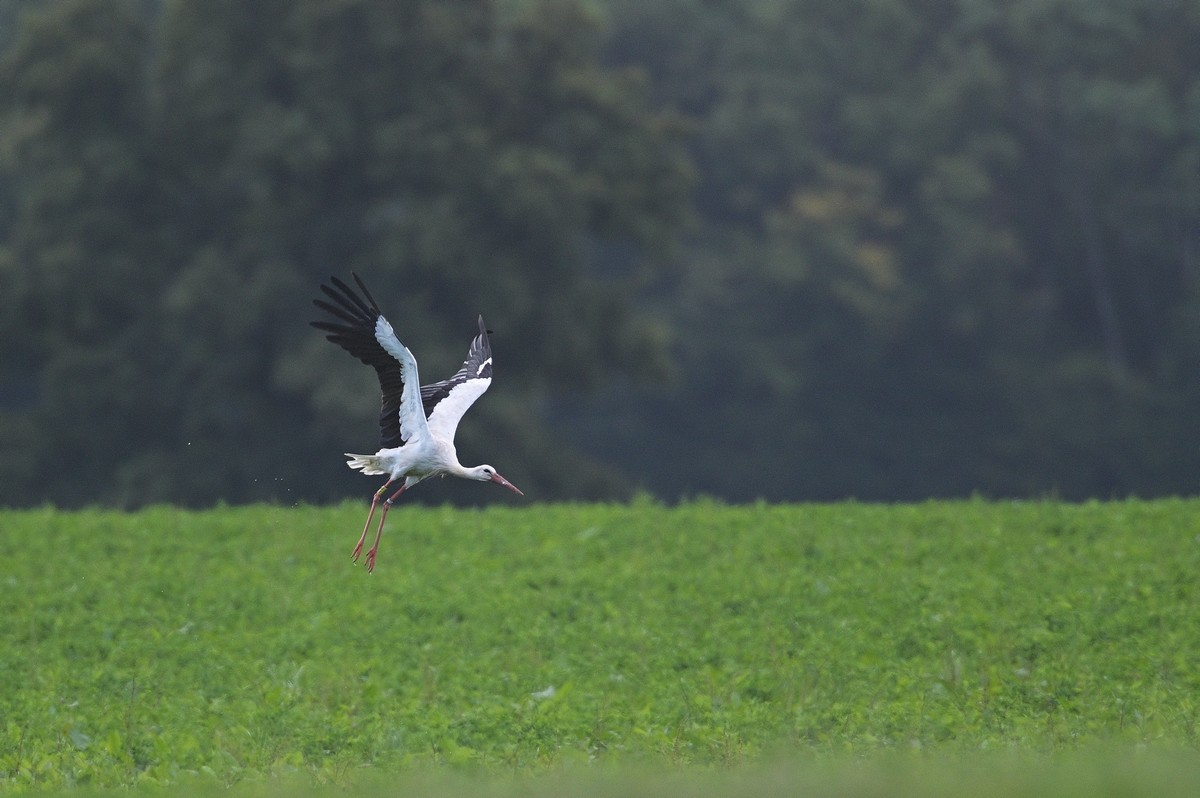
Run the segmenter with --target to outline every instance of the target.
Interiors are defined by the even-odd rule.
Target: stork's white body
[[[393,480],[405,477],[405,490],[429,477],[447,475],[471,479],[475,478],[471,469],[465,468],[458,462],[455,448],[451,442],[431,436],[416,445],[410,443],[398,448],[384,448],[372,455],[347,453],[349,467],[360,471],[366,475],[387,475]]]
[[[357,562],[378,502],[393,483],[403,479],[402,485],[385,503],[373,547],[367,552],[366,565],[372,571],[387,511],[400,494],[430,476],[449,475],[473,480],[495,482],[521,495],[520,491],[488,465],[467,468],[459,462],[453,441],[458,424],[468,408],[487,390],[491,383],[492,361],[488,332],[479,317],[480,334],[474,340],[462,368],[449,379],[421,388],[416,360],[409,349],[403,345],[358,276],[353,276],[368,301],[364,302],[338,278],[331,279],[337,291],[322,285],[322,290],[339,304],[335,306],[317,299],[315,304],[346,323],[312,322],[314,326],[332,333],[328,338],[376,369],[384,393],[380,420],[383,446],[373,455],[347,453],[349,466],[369,475],[387,475],[388,481],[374,494],[368,518],[352,557]]]
[[[492,362],[490,355],[455,385],[434,405],[431,414],[426,418],[421,395],[417,362],[409,349],[401,343],[386,318],[380,315],[375,324],[374,336],[384,350],[398,362],[404,385],[398,411],[402,446],[381,448],[373,455],[345,454],[350,460],[348,465],[367,474],[387,474],[392,482],[404,476],[406,489],[431,476],[448,475],[484,481],[492,480],[495,473],[489,465],[466,469],[458,460],[453,440],[458,424],[466,411],[491,385],[490,369]],[[464,368],[471,366],[469,358]]]

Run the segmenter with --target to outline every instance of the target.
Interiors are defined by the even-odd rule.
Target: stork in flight
[[[358,561],[377,505],[393,482],[404,479],[398,490],[385,500],[373,545],[366,555],[366,568],[373,572],[379,543],[388,510],[401,494],[428,477],[449,475],[480,481],[492,481],[523,496],[522,492],[489,465],[467,468],[459,463],[453,441],[456,429],[466,410],[486,391],[492,380],[492,358],[488,332],[480,315],[479,333],[471,343],[466,361],[450,379],[420,387],[417,363],[410,350],[401,343],[358,274],[352,274],[363,297],[335,276],[331,278],[332,287],[322,284],[321,289],[334,303],[316,299],[314,304],[338,320],[311,322],[312,326],[326,332],[329,339],[375,370],[383,393],[380,416],[381,448],[373,455],[348,454],[348,466],[369,475],[388,475],[388,480],[373,496],[370,512],[351,559]]]

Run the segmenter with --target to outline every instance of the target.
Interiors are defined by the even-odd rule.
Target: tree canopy
[[[1094,496],[1191,491],[1197,482],[1200,446],[1194,436],[1197,290],[1200,273],[1200,49],[1200,9],[1195,4],[1093,0],[945,0],[789,0],[720,4],[683,0],[656,3],[610,0],[609,61],[646,69],[657,103],[687,115],[689,152],[697,167],[696,224],[686,245],[686,266],[660,305],[680,331],[681,380],[672,390],[609,394],[566,409],[595,448],[612,450],[646,485],[667,494],[703,492],[734,498],[917,498],[965,494]]]
[[[3,502],[240,501],[268,496],[327,499],[349,485],[335,453],[376,446],[372,376],[306,327],[316,286],[327,274],[361,271],[434,382],[458,367],[481,311],[496,332],[497,372],[506,386],[473,412],[460,447],[467,454],[481,429],[514,478],[584,495],[614,491],[617,477],[558,446],[537,423],[538,398],[556,386],[593,384],[617,373],[640,380],[663,372],[665,350],[654,320],[634,310],[630,291],[648,276],[685,209],[689,173],[668,117],[651,111],[630,75],[598,65],[600,30],[580,8],[562,3],[503,17],[487,2],[167,2],[152,5],[104,0],[70,0],[27,12],[0,65],[7,147],[3,301],[13,389],[6,404]]]
[[[1200,468],[1200,443],[1190,420],[1200,404],[1200,26],[1200,5],[1150,0],[812,0],[535,2],[128,0],[1,1],[0,122],[0,504],[325,500],[362,487],[336,455],[375,444],[373,375],[307,328],[314,287],[328,274],[362,273],[431,382],[457,368],[481,311],[496,334],[497,385],[468,416],[460,437],[464,460],[486,459],[541,498],[614,497],[640,486],[668,498],[701,491],[733,499],[902,499],[971,494],[1097,496],[1191,492]]]

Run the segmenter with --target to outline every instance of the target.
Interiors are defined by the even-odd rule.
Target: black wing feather
[[[328,333],[326,338],[344,349],[362,362],[374,368],[379,380],[382,394],[380,416],[381,448],[395,448],[402,445],[399,411],[404,386],[399,362],[385,351],[375,336],[375,324],[382,314],[377,304],[358,275],[353,272],[353,278],[365,297],[366,302],[338,277],[330,277],[333,287],[322,284],[321,289],[334,303],[315,298],[314,305],[342,322],[312,321],[311,326]],[[427,414],[429,405],[423,402]]]
[[[478,320],[480,332],[473,340],[470,346],[467,359],[456,373],[448,379],[421,387],[422,401],[427,418],[431,414],[434,407],[449,394],[454,387],[468,379],[477,378],[490,378],[492,374],[491,352],[489,335],[491,331],[486,329],[481,315]]]

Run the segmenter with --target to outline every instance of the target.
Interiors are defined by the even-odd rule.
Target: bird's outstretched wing
[[[430,432],[452,441],[458,425],[465,412],[490,386],[492,379],[492,356],[488,332],[480,315],[478,320],[480,332],[471,343],[467,358],[460,369],[451,378],[421,387],[421,397],[427,413]]]
[[[352,274],[363,298],[337,277],[330,277],[331,286],[322,284],[321,289],[334,303],[315,298],[314,304],[340,321],[312,321],[311,326],[328,333],[327,338],[376,370],[382,393],[380,416],[381,448],[395,448],[425,429],[427,411],[419,397],[417,364],[410,351],[400,342],[365,285],[357,274]]]

